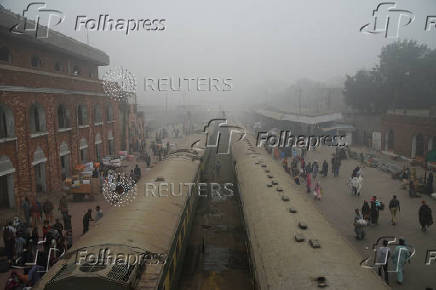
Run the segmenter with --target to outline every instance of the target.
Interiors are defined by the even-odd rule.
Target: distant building
[[[379,113],[350,112],[343,112],[344,119],[343,121],[348,124],[352,125],[355,129],[352,136],[352,145],[361,145],[366,146],[378,151],[382,150],[382,137],[381,121],[383,114]]]
[[[388,111],[382,119],[382,149],[403,156],[421,161],[423,161],[428,152],[436,148],[436,115],[430,110],[391,110],[393,111]]]
[[[18,21],[18,16],[0,7],[0,193],[0,208],[12,208],[18,206],[24,195],[38,196],[39,192],[55,192],[61,190],[63,178],[72,174],[73,168],[80,163],[99,160],[106,155],[114,155],[120,147],[119,104],[104,95],[101,82],[98,78],[98,67],[109,65],[109,57],[105,53],[52,30],[47,38],[39,39],[27,34],[11,34],[8,29]]]

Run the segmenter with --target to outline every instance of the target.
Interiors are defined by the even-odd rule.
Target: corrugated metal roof
[[[283,113],[266,110],[261,109],[255,111],[256,113],[272,119],[278,120],[295,122],[308,124],[312,125],[327,122],[337,121],[342,119],[342,113],[335,113],[315,116],[311,116],[301,115],[290,113]]]

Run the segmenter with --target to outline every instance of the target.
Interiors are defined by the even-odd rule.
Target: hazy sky
[[[270,0],[264,1],[233,0],[207,1],[203,0],[161,1],[67,0],[46,0],[48,8],[61,10],[67,18],[54,29],[86,43],[86,32],[73,30],[77,15],[98,19],[99,14],[109,14],[110,18],[166,19],[164,31],[148,31],[142,30],[129,33],[104,31],[89,32],[89,44],[106,52],[110,57],[112,66],[122,65],[137,75],[139,102],[161,102],[162,96],[143,91],[143,77],[231,77],[233,90],[229,92],[205,93],[201,95],[205,102],[220,102],[249,96],[268,86],[273,90],[288,86],[297,79],[310,78],[319,81],[337,80],[362,68],[370,68],[376,63],[381,47],[393,41],[381,35],[370,35],[359,32],[360,27],[372,20],[372,11],[383,1],[363,0],[299,0]],[[436,0],[403,0],[397,1],[397,8],[411,10],[416,17],[414,22],[400,30],[400,38],[414,39],[433,48],[436,44],[436,30],[428,32],[424,31],[426,16],[436,14]],[[19,14],[32,1],[0,0],[1,5]],[[169,102],[181,102],[180,94],[163,93],[169,96]]]

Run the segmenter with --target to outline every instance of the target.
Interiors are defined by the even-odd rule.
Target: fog
[[[334,0],[290,1],[278,0],[260,1],[256,0],[222,1],[187,0],[183,1],[118,1],[110,0],[90,1],[78,0],[72,1],[46,0],[47,8],[61,10],[66,19],[54,29],[106,52],[110,57],[111,65],[100,70],[100,76],[108,68],[120,65],[136,74],[138,102],[144,104],[162,105],[166,96],[169,105],[186,104],[199,104],[242,105],[263,100],[289,87],[300,79],[308,79],[334,87],[341,87],[346,74],[352,74],[363,68],[369,69],[376,63],[381,48],[396,39],[386,39],[383,34],[375,35],[362,33],[358,30],[365,24],[372,21],[372,12],[380,2],[371,0]],[[144,91],[143,81],[147,77],[155,78],[174,77],[215,77],[232,79],[232,91],[192,92],[154,92]],[[74,31],[77,15],[97,19],[100,14],[106,14],[115,19],[149,18],[165,19],[165,31],[135,31],[127,34],[117,31]],[[436,30],[425,32],[425,23],[427,15],[436,15],[436,2],[432,0],[397,1],[397,8],[411,10],[416,17],[413,23],[400,29],[400,39],[414,39],[434,49],[436,42]],[[4,7],[20,14],[29,2],[13,0],[0,0]]]

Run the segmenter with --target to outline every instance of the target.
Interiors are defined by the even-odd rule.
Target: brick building
[[[391,151],[396,154],[422,161],[428,152],[436,148],[436,115],[430,110],[394,110],[386,113],[382,120],[382,149],[386,151]]]
[[[381,121],[383,114],[377,113],[351,112],[342,112],[344,118],[343,121],[344,123],[352,125],[355,129],[352,135],[352,145],[361,145],[366,146],[378,151],[383,150],[381,146]]]
[[[120,148],[119,104],[104,95],[101,82],[98,78],[98,66],[109,65],[109,57],[103,52],[54,31],[50,31],[48,38],[38,39],[31,35],[10,33],[8,29],[19,21],[18,16],[0,7],[0,208],[13,208],[19,205],[23,195],[37,195],[41,192],[54,192],[62,190],[62,181],[65,176],[71,175],[73,168],[79,163],[98,160],[106,155],[114,155]]]

